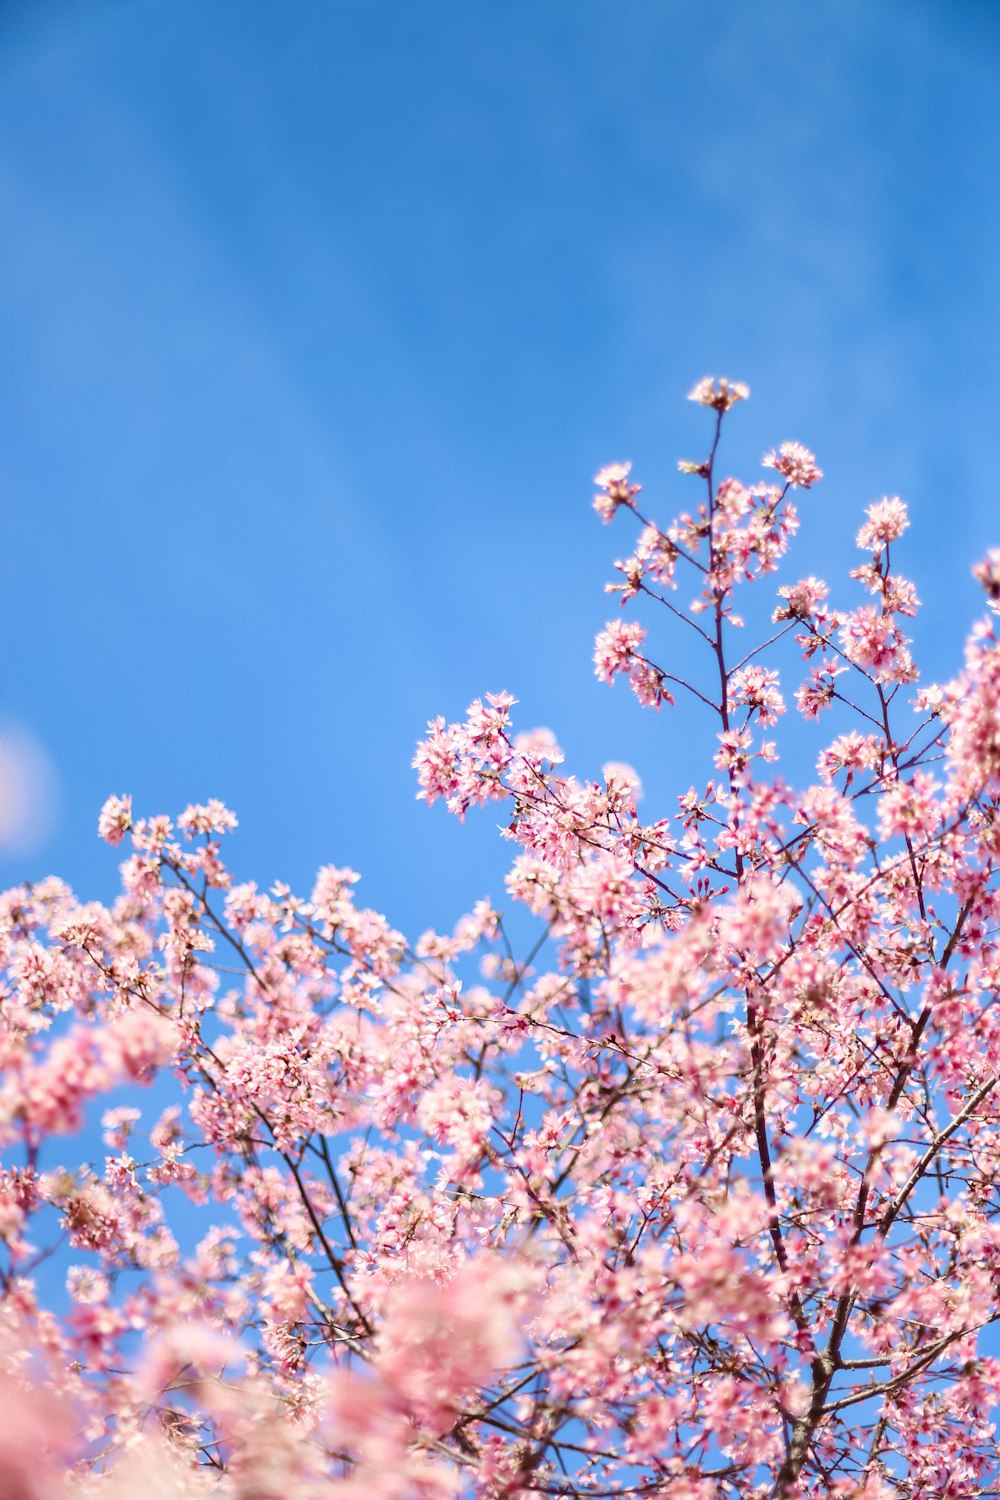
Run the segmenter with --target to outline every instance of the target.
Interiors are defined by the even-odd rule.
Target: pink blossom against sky
[[[7,627],[0,736],[0,1370],[0,1497],[57,1500],[65,1461],[114,1465],[103,1495],[284,1495],[289,1500],[634,1493],[714,1497],[980,1496],[997,1486],[1000,1095],[1000,541],[991,449],[995,402],[998,13],[971,3],[661,6],[306,1],[298,5],[81,2],[0,9],[0,489],[8,503],[0,586]]]

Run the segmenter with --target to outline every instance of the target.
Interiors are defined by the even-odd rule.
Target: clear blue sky
[[[413,800],[412,748],[430,714],[460,715],[471,696],[506,686],[520,699],[519,725],[551,724],[576,770],[593,775],[607,758],[635,761],[661,813],[686,782],[680,719],[648,717],[592,679],[591,637],[609,613],[601,587],[627,543],[590,513],[591,475],[603,462],[632,457],[662,518],[690,499],[674,461],[700,453],[703,424],[682,398],[697,377],[714,371],[750,382],[754,400],[734,416],[728,459],[752,474],[763,449],[790,437],[814,447],[829,477],[808,503],[796,573],[846,571],[863,505],[888,491],[910,501],[914,524],[904,562],[927,605],[919,639],[933,677],[949,673],[979,599],[967,568],[1000,534],[996,448],[1000,386],[1000,7],[990,1],[612,0],[340,0],[2,4],[0,16],[0,488],[4,519],[0,590],[5,650],[0,716],[43,742],[57,770],[61,808],[44,847],[0,861],[2,883],[56,869],[88,896],[112,892],[115,857],[95,841],[96,812],[108,791],[132,790],[139,811],[173,811],[214,794],[240,813],[239,873],[304,886],[322,861],[360,868],[367,898],[409,931],[450,922],[486,889],[498,895],[505,858],[484,815],[467,831]]]

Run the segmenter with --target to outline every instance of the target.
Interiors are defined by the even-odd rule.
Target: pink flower
[[[487,1386],[502,1369],[514,1361],[519,1347],[518,1319],[524,1315],[532,1277],[512,1264],[483,1253],[439,1284],[429,1278],[403,1277],[391,1290],[384,1305],[376,1359],[378,1371],[393,1390],[433,1428],[445,1429],[453,1423],[460,1398]]]
[[[748,399],[750,394],[749,386],[739,382],[731,382],[725,377],[703,377],[689,393],[688,400],[725,413],[738,401]]]
[[[26,1377],[27,1372],[18,1370],[15,1364],[14,1370],[0,1369],[0,1400],[4,1418],[0,1425],[0,1493],[8,1500],[59,1500],[68,1492],[61,1479],[74,1455],[73,1449],[80,1446],[72,1411],[64,1396]],[[25,1350],[31,1349],[32,1337],[30,1328],[21,1330]]]
[[[660,708],[665,704],[673,705],[675,701],[673,696],[667,688],[662,673],[653,665],[643,662],[635,662],[630,670],[629,675],[631,687],[640,704],[646,707]]]
[[[237,828],[237,818],[217,799],[212,799],[206,804],[194,804],[187,807],[177,820],[178,827],[190,838],[200,833],[225,833]]]
[[[778,589],[778,595],[786,601],[784,605],[776,608],[773,617],[775,622],[794,619],[807,620],[811,618],[822,618],[823,607],[829,591],[826,585],[820,580],[814,577],[810,577],[790,586],[783,586]]]
[[[594,508],[604,523],[610,522],[620,506],[631,506],[634,496],[640,492],[642,486],[629,482],[628,477],[632,467],[631,463],[619,463],[606,466],[599,471],[594,480],[600,491],[594,498]]]
[[[897,497],[887,497],[867,507],[868,521],[862,526],[857,535],[857,546],[863,550],[877,550],[900,537],[909,525],[906,505]]]
[[[642,783],[638,774],[630,764],[609,761],[601,768],[608,790],[609,798],[621,796],[632,808],[642,799],[643,793]]]
[[[608,622],[604,631],[598,634],[595,643],[594,658],[596,674],[601,681],[611,683],[616,675],[630,670],[647,633],[639,623],[613,620]]]
[[[839,635],[848,660],[870,671],[877,681],[911,681],[914,674],[907,641],[894,623],[892,617],[871,606],[863,606],[848,614]]]
[[[775,725],[778,717],[785,712],[785,704],[778,687],[778,673],[752,664],[734,673],[730,680],[730,690],[735,703],[756,711],[759,723],[765,727]]]
[[[714,763],[718,768],[740,773],[746,768],[750,755],[752,736],[748,731],[722,731],[718,736],[720,747],[714,758]]]
[[[122,797],[111,796],[105,802],[101,810],[98,823],[98,832],[100,837],[113,846],[118,846],[124,835],[132,826],[132,802],[130,796],[126,795]]]
[[[552,766],[560,764],[565,758],[552,730],[544,727],[539,727],[533,730],[520,732],[513,741],[516,753],[538,763],[546,761]]]
[[[852,731],[835,739],[827,749],[821,752],[818,762],[819,774],[824,783],[830,784],[838,772],[844,769],[847,773],[846,784],[850,787],[856,770],[876,770],[881,764],[886,752],[884,739],[873,735],[862,735],[856,731]]]
[[[779,450],[770,450],[761,461],[765,467],[773,468],[783,475],[793,487],[808,489],[823,477],[823,471],[818,468],[814,455],[800,443],[788,442],[782,444]]]
[[[812,667],[809,679],[796,691],[796,702],[800,713],[807,719],[816,719],[821,711],[831,707],[836,694],[836,679],[847,671],[847,667],[824,664]]]

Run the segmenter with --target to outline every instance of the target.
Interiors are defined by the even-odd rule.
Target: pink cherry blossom
[[[757,722],[765,726],[772,726],[785,711],[784,701],[778,687],[778,672],[755,665],[736,670],[730,679],[730,690],[734,702],[746,707],[756,715]]]
[[[710,407],[724,414],[738,401],[748,399],[750,394],[749,387],[742,382],[730,382],[727,378],[703,377],[689,393],[688,400]]]
[[[793,487],[809,489],[823,477],[823,471],[818,468],[814,455],[800,443],[786,442],[777,450],[772,450],[763,457],[764,466],[776,469]]]
[[[600,680],[610,683],[616,675],[633,671],[646,631],[638,622],[627,622],[612,619],[596,639],[594,653],[595,671]]]
[[[620,506],[631,506],[635,496],[641,491],[641,486],[629,481],[629,475],[632,467],[631,463],[620,463],[609,465],[601,469],[593,481],[599,488],[599,492],[594,498],[594,507],[603,522],[610,522]]]
[[[111,796],[106,801],[101,811],[98,823],[98,835],[114,846],[117,846],[132,825],[132,815],[131,798],[127,796],[123,797]]]
[[[906,505],[897,497],[886,497],[868,507],[866,513],[868,519],[857,534],[857,546],[863,550],[877,550],[902,536],[909,524]]]
[[[685,510],[642,515],[628,464],[598,473],[597,514],[636,528],[611,588],[626,610],[597,636],[593,665],[604,683],[624,675],[643,706],[676,702],[664,742],[667,768],[678,735],[703,757],[697,783],[648,811],[638,769],[609,758],[598,775],[575,773],[551,729],[519,729],[509,693],[484,694],[456,722],[434,717],[414,757],[419,797],[460,817],[488,804],[513,857],[503,888],[412,938],[362,902],[357,871],[329,862],[304,894],[232,873],[224,847],[236,817],[218,800],[136,818],[127,795],[106,801],[98,831],[123,853],[120,894],[108,903],[80,899],[55,877],[0,895],[0,1494],[13,1500],[272,1500],[422,1500],[661,1495],[672,1500],[969,1500],[997,1492],[1000,1366],[994,1347],[1000,1268],[1000,651],[993,612],[978,621],[952,680],[913,690],[917,586],[895,569],[907,513],[896,498],[871,505],[857,539],[868,556],[835,591],[817,576],[780,575],[800,525],[788,493],[822,478],[809,450],[787,442],[764,458],[784,484],[753,484],[720,470],[720,442],[746,386],[707,378],[691,394],[711,412],[705,458],[684,464]],[[992,605],[999,587],[995,549],[973,569]]]

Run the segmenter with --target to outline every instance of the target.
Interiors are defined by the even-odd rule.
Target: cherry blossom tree
[[[900,499],[872,503],[858,533],[860,603],[836,607],[816,576],[772,585],[798,526],[793,497],[822,478],[812,453],[792,442],[765,455],[763,482],[748,484],[720,472],[720,435],[745,385],[704,379],[691,394],[711,422],[707,458],[680,466],[695,499],[674,522],[651,520],[628,463],[601,470],[595,510],[631,536],[610,590],[623,608],[596,639],[596,673],[707,736],[706,777],[648,820],[634,771],[611,763],[597,784],[570,776],[550,731],[514,732],[509,694],[474,702],[462,724],[434,719],[415,757],[421,796],[458,814],[496,802],[514,854],[506,900],[528,908],[536,936],[520,953],[509,916],[482,900],[449,931],[408,939],[357,900],[353,870],[324,867],[308,897],[233,880],[222,851],[236,818],[218,802],[140,819],[124,795],[104,805],[99,832],[127,852],[113,906],[79,900],[58,878],[8,892],[0,902],[3,979],[0,1210],[0,1491],[9,1500],[149,1496],[156,1500],[397,1500],[447,1497],[967,1497],[1000,1494],[997,1442],[1000,1124],[1000,656],[993,613],[974,626],[962,671],[945,686],[919,686],[906,632],[919,600],[895,563],[908,520]],[[801,791],[782,778],[779,755],[795,735],[811,737],[816,774]],[[679,631],[702,656],[701,675],[669,670]],[[994,607],[1000,597],[1000,550],[973,570]]]

